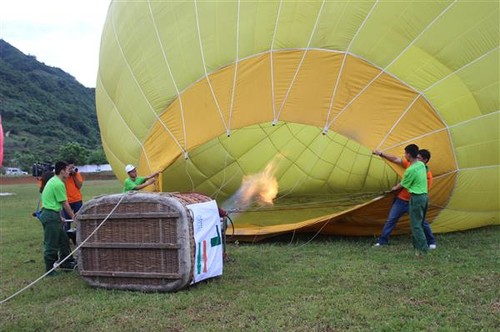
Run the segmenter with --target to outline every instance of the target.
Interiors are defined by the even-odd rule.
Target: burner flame
[[[247,209],[252,205],[256,204],[258,206],[272,206],[278,192],[278,182],[275,175],[277,160],[275,158],[268,164],[262,172],[246,176],[243,177],[241,186],[229,201],[229,204],[223,204],[230,206],[226,209],[229,211],[235,211],[242,212]]]

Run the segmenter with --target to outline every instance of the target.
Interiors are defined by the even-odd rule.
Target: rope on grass
[[[314,234],[314,236],[305,243],[297,247],[297,248],[301,248],[307,245],[308,244],[317,237],[326,226],[330,223],[332,219],[329,219],[329,220],[325,222],[321,228]],[[389,191],[384,191],[382,194],[375,198],[370,201],[370,202],[374,202],[383,198],[388,194],[391,192]]]
[[[125,192],[120,199],[110,212],[102,221],[82,243],[80,244],[58,264],[55,264],[53,268],[48,271],[37,279],[15,293],[1,301],[0,300],[0,305],[5,303],[23,292],[37,283],[56,269],[60,265],[63,263],[70,257],[95,234],[114,212],[121,202],[126,195]]]

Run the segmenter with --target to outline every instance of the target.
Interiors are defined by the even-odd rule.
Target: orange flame
[[[235,203],[238,209],[245,209],[254,202],[260,206],[273,205],[273,201],[278,192],[278,182],[275,176],[274,176],[276,168],[276,159],[268,164],[262,172],[246,176],[242,179],[242,184],[236,196]]]

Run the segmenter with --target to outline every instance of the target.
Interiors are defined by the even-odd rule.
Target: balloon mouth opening
[[[223,202],[222,207],[239,226],[246,225],[252,227],[269,228],[269,226],[282,224],[282,220],[287,220],[289,224],[301,223],[305,220],[317,219],[340,214],[353,208],[361,205],[383,195],[380,191],[374,192],[333,192],[323,193],[319,191],[306,194],[295,194],[291,191],[279,193],[279,182],[276,176],[280,161],[285,157],[279,153],[270,161],[262,171],[256,173],[243,176],[241,184],[234,194]]]
[[[448,133],[432,106],[422,95],[399,80],[362,59],[350,54],[309,50],[299,72],[296,67],[303,57],[303,50],[290,50],[264,53],[244,59],[201,78],[171,101],[160,116],[143,146],[142,165],[157,163],[164,169],[161,186],[162,191],[201,192],[214,198],[222,205],[244,186],[249,190],[233,200],[239,200],[228,209],[238,213],[236,227],[258,233],[272,233],[287,229],[291,230],[317,223],[368,203],[397,182],[398,176],[393,168],[371,153],[374,148],[399,156],[405,144],[416,143],[432,150],[439,144],[439,171],[450,168],[453,161]],[[275,172],[277,185],[269,188],[260,181],[243,185],[242,180],[262,172],[270,161],[278,155],[283,156]],[[366,217],[356,228],[365,235],[364,225],[371,223],[374,217]],[[378,211],[377,219],[385,218],[387,212]],[[249,201],[240,199],[249,194]],[[269,85],[272,76],[274,84]],[[275,181],[267,178],[267,183]],[[345,197],[348,202],[340,202]]]
[[[190,151],[188,160],[180,157],[163,172],[162,191],[200,192],[217,200],[220,206],[229,213],[234,222],[236,234],[244,234],[248,231],[272,234],[303,227],[345,212],[371,201],[397,182],[398,175],[380,157],[373,155],[370,150],[353,140],[331,131],[324,135],[322,128],[302,124],[279,122],[275,126],[271,123],[250,126],[234,130],[230,138],[224,134]]]

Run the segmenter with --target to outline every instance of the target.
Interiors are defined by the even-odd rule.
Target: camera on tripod
[[[52,172],[54,171],[54,167],[52,163],[50,162],[36,162],[38,163],[34,163],[32,167],[32,176],[37,177],[42,177],[42,175],[46,173]]]

